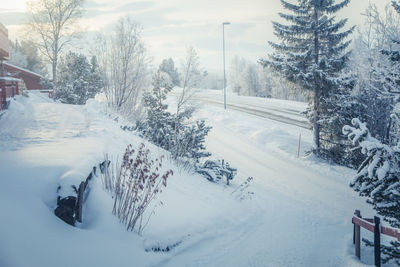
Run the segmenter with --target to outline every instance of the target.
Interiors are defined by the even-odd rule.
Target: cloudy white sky
[[[82,28],[89,32],[97,31],[108,32],[112,30],[113,25],[121,16],[129,15],[143,26],[143,36],[149,53],[153,58],[154,64],[159,64],[162,59],[171,57],[178,62],[183,57],[188,46],[194,46],[200,57],[201,64],[205,69],[213,71],[222,69],[222,21],[228,21],[232,24],[225,27],[227,62],[236,54],[255,62],[269,52],[268,40],[276,40],[273,34],[271,21],[279,20],[278,13],[282,11],[280,0],[204,0],[200,1],[184,0],[158,0],[148,1],[126,0],[86,0],[84,5],[85,13],[80,23]],[[20,30],[21,26],[26,20],[25,9],[26,0],[0,0],[0,21],[8,28],[10,39],[23,38]],[[382,10],[389,0],[352,0],[349,6],[339,12],[338,17],[349,17],[349,25],[360,25],[364,19],[361,14],[366,9],[369,3],[375,4]]]

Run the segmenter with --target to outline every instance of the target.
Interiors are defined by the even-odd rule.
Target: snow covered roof
[[[20,70],[33,75],[37,76],[41,78],[43,78],[43,76],[37,73],[36,73],[24,68],[11,64],[12,63],[3,62],[4,65],[8,65],[9,66]]]
[[[0,80],[11,81],[19,81],[22,79],[19,79],[11,77],[0,77]]]

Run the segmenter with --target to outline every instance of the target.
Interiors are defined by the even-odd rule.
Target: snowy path
[[[242,247],[248,247],[247,258],[260,263],[267,262],[274,266],[344,266],[343,258],[352,228],[349,219],[360,201],[354,198],[354,194],[344,188],[343,179],[330,180],[325,178],[322,173],[317,173],[286,158],[281,158],[277,155],[261,149],[247,142],[243,138],[235,136],[221,125],[214,124],[212,135],[208,140],[208,146],[212,152],[222,156],[245,173],[254,177],[256,185],[254,200],[258,203],[258,216],[254,216],[253,225],[243,226],[252,229],[250,234],[244,236],[234,249],[238,252],[232,255],[243,255]],[[241,262],[240,256],[233,262]],[[242,261],[244,267],[247,261]]]

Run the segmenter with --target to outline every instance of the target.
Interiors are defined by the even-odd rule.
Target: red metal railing
[[[360,258],[360,238],[361,240],[360,227],[361,227],[373,233],[374,233],[374,240],[375,262],[375,266],[381,266],[380,247],[380,236],[381,234],[393,237],[400,241],[400,230],[391,227],[381,226],[380,222],[380,218],[375,216],[374,219],[366,218],[362,218],[361,214],[359,210],[355,210],[354,217],[353,215],[352,222],[354,225],[353,240],[353,244],[355,244],[355,253],[358,258]]]

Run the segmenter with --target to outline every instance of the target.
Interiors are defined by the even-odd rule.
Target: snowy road
[[[310,129],[310,124],[304,120],[304,116],[295,111],[283,108],[281,109],[268,108],[267,106],[244,106],[239,104],[233,103],[227,103],[227,109],[231,109],[239,111],[261,117],[280,122],[301,127],[306,129]],[[213,100],[205,98],[195,98],[200,101],[212,104],[221,107],[224,105],[222,101]]]
[[[277,100],[275,99],[248,97],[242,97],[234,95],[228,95],[227,105],[227,109],[235,110],[261,117],[280,122],[301,127],[305,129],[310,129],[311,127],[309,122],[302,113],[306,108],[306,104],[298,102]],[[210,91],[205,93],[201,91],[194,95],[194,99],[206,103],[221,107],[224,105],[222,96],[220,94]]]

